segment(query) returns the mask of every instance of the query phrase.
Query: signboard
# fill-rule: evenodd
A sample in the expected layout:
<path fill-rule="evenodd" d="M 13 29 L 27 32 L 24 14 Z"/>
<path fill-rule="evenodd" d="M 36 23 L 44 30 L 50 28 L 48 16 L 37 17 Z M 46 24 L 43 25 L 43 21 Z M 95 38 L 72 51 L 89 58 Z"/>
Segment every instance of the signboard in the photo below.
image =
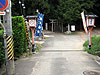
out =
<path fill-rule="evenodd" d="M 30 19 L 29 22 L 29 26 L 32 27 L 36 27 L 36 20 L 34 19 Z"/>
<path fill-rule="evenodd" d="M 88 32 L 86 22 L 85 18 L 84 11 L 81 13 L 83 24 L 83 26 L 86 33 Z"/>
<path fill-rule="evenodd" d="M 44 15 L 42 14 L 38 14 L 38 17 L 36 30 L 36 36 L 41 36 L 42 31 L 43 19 Z"/>
<path fill-rule="evenodd" d="M 0 0 L 0 11 L 5 10 L 7 8 L 8 4 L 8 0 Z"/>
<path fill-rule="evenodd" d="M 3 12 L 0 12 L 0 15 L 5 15 L 7 13 Z"/>
<path fill-rule="evenodd" d="M 75 31 L 75 25 L 71 25 L 71 31 Z"/>
<path fill-rule="evenodd" d="M 94 25 L 94 19 L 89 19 L 89 25 L 92 25 L 90 26 Z"/>

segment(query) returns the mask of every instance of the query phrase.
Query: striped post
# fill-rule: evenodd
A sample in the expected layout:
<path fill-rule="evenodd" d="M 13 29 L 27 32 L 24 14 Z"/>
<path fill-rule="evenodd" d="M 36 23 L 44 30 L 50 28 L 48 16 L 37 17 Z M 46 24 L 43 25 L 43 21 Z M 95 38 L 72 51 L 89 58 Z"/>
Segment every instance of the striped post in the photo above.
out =
<path fill-rule="evenodd" d="M 27 41 L 29 41 L 29 37 L 27 25 L 24 21 L 23 19 L 23 21 L 25 30 L 27 39 Z"/>
<path fill-rule="evenodd" d="M 12 36 L 8 36 L 6 39 L 7 45 L 7 54 L 8 60 L 14 60 L 14 52 L 13 45 L 13 41 Z"/>

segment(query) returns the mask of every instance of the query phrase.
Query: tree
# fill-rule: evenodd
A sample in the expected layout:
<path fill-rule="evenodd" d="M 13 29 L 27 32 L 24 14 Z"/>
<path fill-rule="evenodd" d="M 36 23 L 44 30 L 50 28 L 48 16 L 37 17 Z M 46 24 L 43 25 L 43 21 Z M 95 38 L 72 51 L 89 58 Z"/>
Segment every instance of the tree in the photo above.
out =
<path fill-rule="evenodd" d="M 25 10 L 27 15 L 36 15 L 36 9 L 39 9 L 40 12 L 46 15 L 50 12 L 50 5 L 48 4 L 48 0 L 23 0 L 24 2 L 26 9 Z M 21 9 L 19 4 L 19 0 L 13 0 L 12 1 L 12 15 L 14 16 L 17 15 L 15 16 L 20 15 L 21 15 Z M 21 2 L 22 0 L 20 0 Z"/>
<path fill-rule="evenodd" d="M 56 12 L 59 20 L 64 24 L 69 24 L 67 23 L 72 24 L 74 23 L 75 25 L 75 22 L 81 18 L 80 13 L 84 10 L 87 14 L 87 12 L 92 13 L 91 11 L 87 11 L 93 8 L 94 2 L 95 1 L 86 0 L 88 1 L 84 0 L 59 0 L 59 6 L 58 4 Z"/>
<path fill-rule="evenodd" d="M 70 24 L 76 24 L 80 21 L 78 20 L 81 20 L 81 15 L 79 14 L 83 11 L 85 11 L 86 14 L 98 14 L 96 15 L 100 16 L 99 11 L 100 13 L 99 9 L 100 5 L 100 1 L 98 0 L 24 0 L 25 5 L 26 7 L 25 12 L 26 10 L 26 15 L 36 15 L 37 13 L 36 14 L 36 9 L 40 9 L 38 10 L 45 15 L 44 19 L 46 20 L 51 18 L 56 19 L 57 19 L 62 23 L 65 25 L 69 23 Z M 21 15 L 21 9 L 19 9 L 20 7 L 18 2 L 20 1 L 16 0 L 12 0 L 12 15 L 14 16 Z"/>
<path fill-rule="evenodd" d="M 99 27 L 100 27 L 100 0 L 95 0 L 94 7 L 94 9 L 92 10 L 94 14 L 95 14 L 99 17 L 97 18 L 96 19 L 96 26 Z"/>
<path fill-rule="evenodd" d="M 17 16 L 21 15 L 20 5 L 19 4 L 19 0 L 12 0 L 12 16 Z"/>

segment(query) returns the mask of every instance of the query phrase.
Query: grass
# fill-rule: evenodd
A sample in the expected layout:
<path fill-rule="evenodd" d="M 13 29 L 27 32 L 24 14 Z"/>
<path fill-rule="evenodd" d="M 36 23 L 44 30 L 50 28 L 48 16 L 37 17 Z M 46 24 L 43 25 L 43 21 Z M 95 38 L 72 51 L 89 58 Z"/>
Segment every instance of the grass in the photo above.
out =
<path fill-rule="evenodd" d="M 18 58 L 19 57 L 15 57 L 15 61 L 19 59 L 20 58 L 29 57 L 27 56 L 32 56 L 33 54 L 33 52 L 31 51 L 27 51 L 25 52 Z M 43 47 L 39 44 L 36 44 L 36 51 L 37 53 L 40 49 L 41 48 Z"/>
<path fill-rule="evenodd" d="M 36 51 L 37 53 L 40 49 L 41 48 L 43 47 L 39 44 L 36 44 Z"/>
<path fill-rule="evenodd" d="M 96 55 L 97 55 L 97 52 L 100 51 L 100 36 L 95 36 L 91 38 L 91 49 L 89 51 L 88 46 L 88 40 L 84 42 L 86 43 L 83 44 L 85 51 L 86 51 L 91 54 Z M 98 56 L 100 56 L 99 54 Z"/>
<path fill-rule="evenodd" d="M 42 38 L 45 39 L 47 39 L 47 37 Z"/>

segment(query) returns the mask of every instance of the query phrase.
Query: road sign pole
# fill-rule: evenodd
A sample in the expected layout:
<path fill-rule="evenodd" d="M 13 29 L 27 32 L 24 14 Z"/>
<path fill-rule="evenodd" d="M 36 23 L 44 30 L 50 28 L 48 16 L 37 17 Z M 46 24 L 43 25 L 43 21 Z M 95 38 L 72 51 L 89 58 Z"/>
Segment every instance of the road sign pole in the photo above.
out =
<path fill-rule="evenodd" d="M 6 15 L 5 16 L 3 16 L 3 24 L 4 24 L 5 30 L 6 31 L 6 34 L 4 38 L 4 44 L 5 44 L 5 55 L 6 55 L 6 75 L 14 75 L 15 72 L 15 66 L 14 66 L 14 56 L 13 56 L 13 50 L 11 46 L 11 44 L 14 44 L 12 43 L 12 40 L 10 41 L 10 43 L 7 40 L 12 39 L 11 0 L 8 0 L 9 4 L 6 10 Z M 11 48 L 9 48 L 10 50 L 8 50 L 8 47 L 11 47 Z M 8 55 L 8 51 L 10 52 Z M 8 37 L 9 36 L 9 37 Z M 9 45 L 9 46 L 8 46 Z M 11 49 L 12 49 L 12 50 Z M 11 51 L 11 52 L 10 51 Z"/>

